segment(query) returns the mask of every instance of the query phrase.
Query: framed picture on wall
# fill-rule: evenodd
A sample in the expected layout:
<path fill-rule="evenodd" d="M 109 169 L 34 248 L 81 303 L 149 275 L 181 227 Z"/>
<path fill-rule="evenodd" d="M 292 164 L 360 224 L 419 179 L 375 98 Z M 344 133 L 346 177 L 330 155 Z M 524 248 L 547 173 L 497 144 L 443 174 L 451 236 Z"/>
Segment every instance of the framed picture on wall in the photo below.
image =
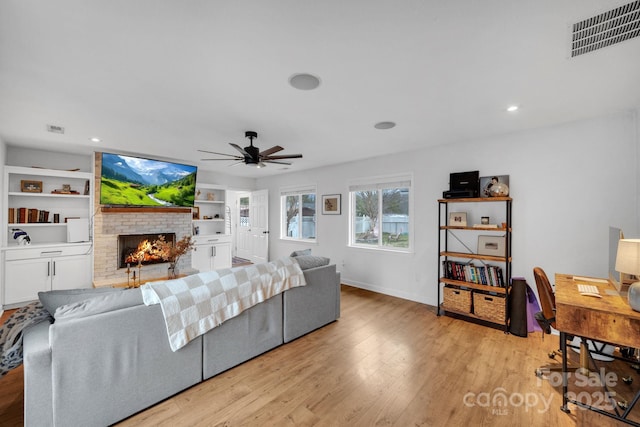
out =
<path fill-rule="evenodd" d="M 329 195 L 322 195 L 322 214 L 327 215 L 341 215 L 341 194 L 333 194 Z"/>

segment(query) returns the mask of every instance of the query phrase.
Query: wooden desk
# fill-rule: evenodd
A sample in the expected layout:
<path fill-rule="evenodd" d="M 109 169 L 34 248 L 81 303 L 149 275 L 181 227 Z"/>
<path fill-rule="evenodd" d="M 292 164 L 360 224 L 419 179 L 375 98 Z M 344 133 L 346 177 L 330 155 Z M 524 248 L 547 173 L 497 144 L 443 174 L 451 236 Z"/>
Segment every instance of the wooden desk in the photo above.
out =
<path fill-rule="evenodd" d="M 588 278 L 580 277 L 577 281 L 572 275 L 555 274 L 556 321 L 557 329 L 566 333 L 590 338 L 629 347 L 640 348 L 640 313 L 632 310 L 625 297 L 620 296 L 613 284 L 604 279 Z M 576 287 L 578 283 L 594 285 L 598 288 L 602 298 L 597 298 L 581 295 Z"/>
<path fill-rule="evenodd" d="M 589 356 L 586 350 L 586 339 L 591 339 L 616 345 L 635 348 L 640 348 L 640 313 L 631 309 L 626 298 L 621 296 L 613 284 L 605 279 L 589 278 L 563 274 L 555 274 L 556 326 L 560 332 L 561 348 L 564 355 L 567 351 L 566 338 L 567 334 L 582 337 L 581 352 L 581 363 L 582 367 Z M 573 401 L 571 402 L 633 425 L 639 424 L 625 419 L 640 396 L 640 391 L 624 414 L 616 410 L 615 414 L 603 411 Z M 602 298 L 581 295 L 576 286 L 580 283 L 597 286 Z M 563 373 L 564 377 L 563 394 L 563 411 L 568 412 L 567 385 L 567 358 L 563 356 Z"/>

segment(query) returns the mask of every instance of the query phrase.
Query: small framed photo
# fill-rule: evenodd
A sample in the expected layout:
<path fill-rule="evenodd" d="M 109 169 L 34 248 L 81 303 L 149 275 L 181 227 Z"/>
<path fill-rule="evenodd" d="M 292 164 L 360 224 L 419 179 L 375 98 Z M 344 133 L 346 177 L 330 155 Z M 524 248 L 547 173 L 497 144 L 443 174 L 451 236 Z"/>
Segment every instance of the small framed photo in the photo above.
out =
<path fill-rule="evenodd" d="M 200 218 L 200 211 L 199 207 L 194 207 L 196 206 L 192 207 L 192 219 L 195 220 L 199 220 Z"/>
<path fill-rule="evenodd" d="M 322 214 L 327 215 L 341 215 L 341 194 L 333 194 L 329 195 L 322 195 Z"/>
<path fill-rule="evenodd" d="M 486 255 L 504 257 L 505 255 L 505 236 L 497 236 L 479 235 L 478 238 L 478 242 L 477 253 L 480 255 Z"/>
<path fill-rule="evenodd" d="M 488 176 L 480 177 L 480 194 L 482 198 L 491 197 L 490 188 L 497 183 L 501 183 L 509 186 L 509 175 L 494 175 L 492 176 Z"/>
<path fill-rule="evenodd" d="M 62 192 L 66 193 L 70 193 L 71 191 L 71 185 L 69 184 L 63 184 L 62 187 Z"/>
<path fill-rule="evenodd" d="M 450 213 L 449 214 L 449 226 L 466 227 L 467 225 L 467 213 L 465 212 L 452 212 Z"/>
<path fill-rule="evenodd" d="M 42 193 L 42 181 L 22 180 L 21 181 L 21 192 L 38 193 Z"/>

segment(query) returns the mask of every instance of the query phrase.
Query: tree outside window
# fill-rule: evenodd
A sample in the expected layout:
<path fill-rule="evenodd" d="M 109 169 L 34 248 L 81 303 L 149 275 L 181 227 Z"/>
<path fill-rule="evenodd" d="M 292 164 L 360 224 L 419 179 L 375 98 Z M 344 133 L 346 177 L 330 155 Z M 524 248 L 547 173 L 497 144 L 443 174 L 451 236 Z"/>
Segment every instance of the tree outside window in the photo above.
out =
<path fill-rule="evenodd" d="M 352 207 L 351 218 L 352 226 L 351 245 L 374 248 L 390 248 L 402 250 L 410 248 L 410 186 L 406 185 L 401 186 L 392 184 L 372 184 L 368 185 L 358 185 L 356 190 L 351 190 Z"/>
<path fill-rule="evenodd" d="M 315 193 L 302 193 L 300 194 L 291 194 L 282 196 L 283 225 L 282 238 L 290 239 L 309 240 L 315 240 L 316 236 L 316 197 Z"/>

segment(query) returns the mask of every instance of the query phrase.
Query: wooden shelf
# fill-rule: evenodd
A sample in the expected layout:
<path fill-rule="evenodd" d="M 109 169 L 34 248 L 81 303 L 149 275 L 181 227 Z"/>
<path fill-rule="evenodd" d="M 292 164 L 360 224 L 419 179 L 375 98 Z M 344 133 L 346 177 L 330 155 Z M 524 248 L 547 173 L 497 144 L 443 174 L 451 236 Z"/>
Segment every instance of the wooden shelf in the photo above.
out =
<path fill-rule="evenodd" d="M 491 292 L 504 295 L 507 293 L 506 288 L 501 287 L 478 284 L 471 282 L 461 281 L 452 279 L 444 278 L 440 278 L 440 282 L 446 284 L 478 290 L 482 291 Z"/>
<path fill-rule="evenodd" d="M 441 231 L 442 230 L 472 230 L 483 231 L 506 232 L 512 232 L 511 228 L 506 228 L 486 227 L 476 227 L 470 226 L 472 227 L 466 226 L 467 227 L 457 226 L 440 226 Z"/>
<path fill-rule="evenodd" d="M 443 203 L 453 203 L 486 202 L 500 202 L 509 201 L 513 200 L 509 197 L 488 197 L 484 198 L 467 198 L 445 199 L 439 199 L 438 202 Z"/>
<path fill-rule="evenodd" d="M 472 254 L 468 253 L 454 252 L 443 251 L 445 252 L 440 252 L 440 256 L 452 257 L 459 258 L 474 259 L 490 261 L 499 262 L 511 262 L 511 257 L 508 258 L 488 255 Z"/>

